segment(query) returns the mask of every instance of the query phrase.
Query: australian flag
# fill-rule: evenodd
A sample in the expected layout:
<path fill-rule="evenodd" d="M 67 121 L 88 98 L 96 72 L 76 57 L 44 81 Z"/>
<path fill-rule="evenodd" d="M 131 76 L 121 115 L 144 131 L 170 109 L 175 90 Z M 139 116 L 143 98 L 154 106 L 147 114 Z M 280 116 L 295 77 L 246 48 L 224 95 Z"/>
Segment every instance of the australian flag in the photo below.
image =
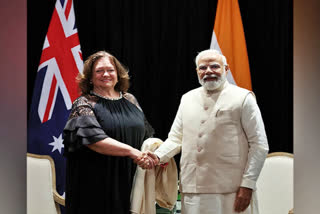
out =
<path fill-rule="evenodd" d="M 64 148 L 62 134 L 63 130 L 68 118 L 73 101 L 78 97 L 78 93 L 76 81 L 76 76 L 82 71 L 83 63 L 79 39 L 76 26 L 74 9 L 72 0 L 57 0 L 55 6 L 44 43 L 41 57 L 36 77 L 31 106 L 29 114 L 28 129 L 28 142 L 27 151 L 30 153 L 45 155 L 49 155 L 54 159 L 56 172 L 56 187 L 60 195 L 65 196 L 65 159 L 63 155 Z"/>

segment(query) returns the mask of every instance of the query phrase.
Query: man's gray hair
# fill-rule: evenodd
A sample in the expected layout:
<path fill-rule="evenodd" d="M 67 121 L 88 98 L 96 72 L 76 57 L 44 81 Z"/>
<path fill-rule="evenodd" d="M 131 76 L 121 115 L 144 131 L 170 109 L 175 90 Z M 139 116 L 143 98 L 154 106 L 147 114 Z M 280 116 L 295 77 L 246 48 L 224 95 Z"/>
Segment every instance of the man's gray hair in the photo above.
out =
<path fill-rule="evenodd" d="M 204 55 L 209 54 L 220 55 L 222 58 L 223 65 L 225 66 L 227 65 L 227 61 L 225 56 L 220 53 L 221 52 L 215 49 L 209 49 L 207 50 L 206 50 L 199 52 L 195 59 L 196 66 L 198 67 L 199 59 Z"/>

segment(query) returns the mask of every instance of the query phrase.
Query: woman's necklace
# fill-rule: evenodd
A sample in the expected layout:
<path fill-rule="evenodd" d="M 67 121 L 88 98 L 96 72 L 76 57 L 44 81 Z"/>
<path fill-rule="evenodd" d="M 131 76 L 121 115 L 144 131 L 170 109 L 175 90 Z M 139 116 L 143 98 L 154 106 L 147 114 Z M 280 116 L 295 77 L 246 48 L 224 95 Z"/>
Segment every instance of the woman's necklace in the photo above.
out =
<path fill-rule="evenodd" d="M 121 91 L 119 92 L 120 96 L 116 98 L 112 98 L 105 96 L 99 94 L 92 91 L 90 91 L 90 93 L 98 97 L 109 100 L 120 100 L 123 96 L 122 97 L 122 92 Z"/>

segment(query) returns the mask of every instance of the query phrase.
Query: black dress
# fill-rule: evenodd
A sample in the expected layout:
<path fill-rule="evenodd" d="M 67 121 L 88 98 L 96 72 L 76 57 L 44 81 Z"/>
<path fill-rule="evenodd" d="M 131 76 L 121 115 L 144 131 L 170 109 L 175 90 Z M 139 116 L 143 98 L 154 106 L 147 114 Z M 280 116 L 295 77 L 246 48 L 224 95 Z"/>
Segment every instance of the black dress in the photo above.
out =
<path fill-rule="evenodd" d="M 66 214 L 126 214 L 130 213 L 130 196 L 134 174 L 136 169 L 136 164 L 128 157 L 109 156 L 97 153 L 85 146 L 109 137 L 131 146 L 140 150 L 142 144 L 145 139 L 151 136 L 153 130 L 146 120 L 133 95 L 126 93 L 123 97 L 117 100 L 110 100 L 93 95 L 82 96 L 77 99 L 73 104 L 69 119 L 64 130 L 64 153 L 67 158 L 66 185 Z"/>

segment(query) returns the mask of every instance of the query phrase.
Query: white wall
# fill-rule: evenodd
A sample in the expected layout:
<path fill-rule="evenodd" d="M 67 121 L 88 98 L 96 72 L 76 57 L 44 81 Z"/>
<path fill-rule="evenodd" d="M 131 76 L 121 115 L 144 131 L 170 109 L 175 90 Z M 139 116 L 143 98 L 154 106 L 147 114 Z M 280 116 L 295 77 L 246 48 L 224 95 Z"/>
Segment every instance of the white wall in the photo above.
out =
<path fill-rule="evenodd" d="M 318 0 L 295 0 L 294 3 L 294 153 L 295 157 L 294 168 L 294 214 L 311 214 L 320 213 L 320 17 L 319 13 L 320 9 Z"/>
<path fill-rule="evenodd" d="M 0 10 L 0 24 L 1 28 L 0 35 L 0 64 L 1 68 L 0 73 L 0 214 L 21 214 L 25 213 L 26 207 L 26 172 L 25 168 L 26 148 L 26 76 L 27 69 L 26 59 L 26 26 L 27 22 L 26 9 L 26 0 L 2 0 Z"/>

